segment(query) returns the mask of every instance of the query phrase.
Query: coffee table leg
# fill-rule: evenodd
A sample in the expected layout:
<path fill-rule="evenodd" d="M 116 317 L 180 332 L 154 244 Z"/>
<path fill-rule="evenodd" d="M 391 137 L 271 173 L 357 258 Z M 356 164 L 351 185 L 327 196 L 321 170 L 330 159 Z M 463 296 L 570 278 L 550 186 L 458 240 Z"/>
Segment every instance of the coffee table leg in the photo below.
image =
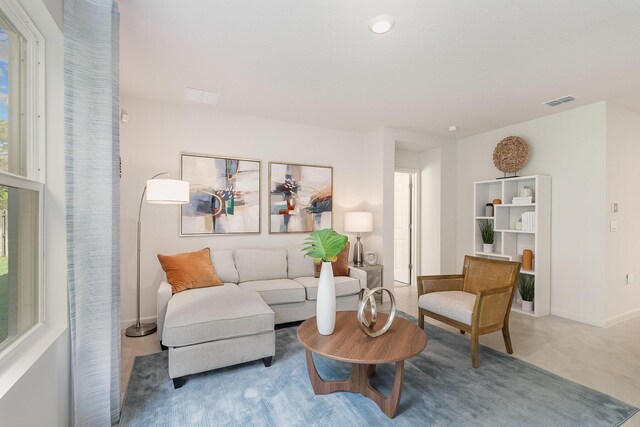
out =
<path fill-rule="evenodd" d="M 404 361 L 396 362 L 396 370 L 394 383 L 391 392 L 387 397 L 383 395 L 372 387 L 368 379 L 366 365 L 354 365 L 354 372 L 357 366 L 362 366 L 361 371 L 362 372 L 360 377 L 363 381 L 359 381 L 357 385 L 357 391 L 375 402 L 386 415 L 391 418 L 394 418 L 398 409 L 401 397 L 403 384 L 404 366 Z"/>
<path fill-rule="evenodd" d="M 376 390 L 370 385 L 369 378 L 375 374 L 375 365 L 359 364 L 353 364 L 351 374 L 347 380 L 339 381 L 326 381 L 322 379 L 318 373 L 313 360 L 312 353 L 306 349 L 306 357 L 308 373 L 313 390 L 316 395 L 323 395 L 340 391 L 359 393 L 373 400 L 388 417 L 394 418 L 398 409 L 402 391 L 404 370 L 404 361 L 396 362 L 396 370 L 394 383 L 389 396 L 384 396 Z"/>
<path fill-rule="evenodd" d="M 367 370 L 368 377 L 370 378 L 374 376 L 375 376 L 376 369 L 376 365 L 374 364 L 370 364 L 372 365 L 367 365 L 368 369 Z"/>
<path fill-rule="evenodd" d="M 306 357 L 308 373 L 313 390 L 316 395 L 322 395 L 332 393 L 338 391 L 351 391 L 351 377 L 343 381 L 326 381 L 322 379 L 318 373 L 313 360 L 312 354 L 313 353 L 306 349 Z"/>

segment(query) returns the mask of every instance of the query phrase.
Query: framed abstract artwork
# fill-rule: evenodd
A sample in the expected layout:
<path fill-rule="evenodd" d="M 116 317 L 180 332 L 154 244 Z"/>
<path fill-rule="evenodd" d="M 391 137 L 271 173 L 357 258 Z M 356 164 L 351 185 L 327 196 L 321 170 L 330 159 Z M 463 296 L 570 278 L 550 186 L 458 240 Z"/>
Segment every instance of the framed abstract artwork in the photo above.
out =
<path fill-rule="evenodd" d="M 181 206 L 180 236 L 209 235 L 228 235 L 248 233 L 260 233 L 260 192 L 261 162 L 256 160 L 231 158 L 198 154 L 181 153 L 181 179 L 190 182 L 190 203 Z"/>
<path fill-rule="evenodd" d="M 277 233 L 311 232 L 315 230 L 332 227 L 333 167 L 269 162 L 269 171 L 270 190 L 269 197 L 269 233 Z"/>

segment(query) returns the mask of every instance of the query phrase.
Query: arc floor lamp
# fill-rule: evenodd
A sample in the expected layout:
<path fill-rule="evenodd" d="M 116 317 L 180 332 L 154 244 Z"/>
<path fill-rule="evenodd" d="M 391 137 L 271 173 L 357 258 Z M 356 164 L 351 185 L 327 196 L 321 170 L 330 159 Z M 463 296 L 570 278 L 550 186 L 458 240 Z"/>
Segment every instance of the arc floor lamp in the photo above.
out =
<path fill-rule="evenodd" d="M 141 323 L 140 318 L 140 298 L 141 292 L 140 269 L 141 231 L 141 215 L 143 203 L 146 195 L 146 199 L 148 203 L 157 204 L 185 204 L 189 202 L 189 183 L 186 181 L 171 179 L 169 177 L 157 179 L 163 175 L 168 175 L 167 171 L 154 175 L 151 179 L 147 180 L 140 201 L 137 226 L 137 312 L 136 323 L 126 329 L 126 336 L 131 337 L 142 337 L 154 333 L 157 329 L 157 323 Z"/>

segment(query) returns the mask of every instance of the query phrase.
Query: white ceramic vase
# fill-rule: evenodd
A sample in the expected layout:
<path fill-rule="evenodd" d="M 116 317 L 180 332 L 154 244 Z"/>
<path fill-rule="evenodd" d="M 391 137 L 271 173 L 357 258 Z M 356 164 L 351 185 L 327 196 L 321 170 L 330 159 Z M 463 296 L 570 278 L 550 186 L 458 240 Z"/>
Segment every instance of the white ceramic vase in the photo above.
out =
<path fill-rule="evenodd" d="M 522 304 L 522 308 L 524 311 L 533 312 L 534 308 L 533 304 L 535 303 L 532 301 L 524 301 L 523 299 Z"/>
<path fill-rule="evenodd" d="M 332 262 L 323 262 L 319 279 L 316 306 L 316 315 L 318 331 L 321 335 L 330 335 L 334 332 L 336 313 L 336 300 L 334 280 L 332 266 Z"/>
<path fill-rule="evenodd" d="M 493 253 L 493 244 L 483 244 L 483 252 L 486 253 Z"/>

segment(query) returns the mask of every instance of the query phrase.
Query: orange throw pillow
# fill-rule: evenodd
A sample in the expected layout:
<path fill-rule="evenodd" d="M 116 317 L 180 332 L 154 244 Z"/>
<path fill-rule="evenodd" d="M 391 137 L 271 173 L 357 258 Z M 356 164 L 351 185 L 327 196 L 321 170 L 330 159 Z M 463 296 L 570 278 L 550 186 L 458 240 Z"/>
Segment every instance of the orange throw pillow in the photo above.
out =
<path fill-rule="evenodd" d="M 334 277 L 341 276 L 349 276 L 350 269 L 349 268 L 349 254 L 350 242 L 347 242 L 347 244 L 343 250 L 337 255 L 337 259 L 332 265 L 333 273 Z M 320 264 L 315 264 L 315 278 L 319 278 L 321 269 L 322 263 L 318 263 Z"/>
<path fill-rule="evenodd" d="M 174 294 L 189 289 L 223 285 L 223 283 L 217 275 L 211 260 L 209 248 L 205 248 L 199 251 L 188 253 L 183 253 L 171 256 L 157 255 L 161 265 L 166 274 L 168 282 L 171 284 Z"/>

